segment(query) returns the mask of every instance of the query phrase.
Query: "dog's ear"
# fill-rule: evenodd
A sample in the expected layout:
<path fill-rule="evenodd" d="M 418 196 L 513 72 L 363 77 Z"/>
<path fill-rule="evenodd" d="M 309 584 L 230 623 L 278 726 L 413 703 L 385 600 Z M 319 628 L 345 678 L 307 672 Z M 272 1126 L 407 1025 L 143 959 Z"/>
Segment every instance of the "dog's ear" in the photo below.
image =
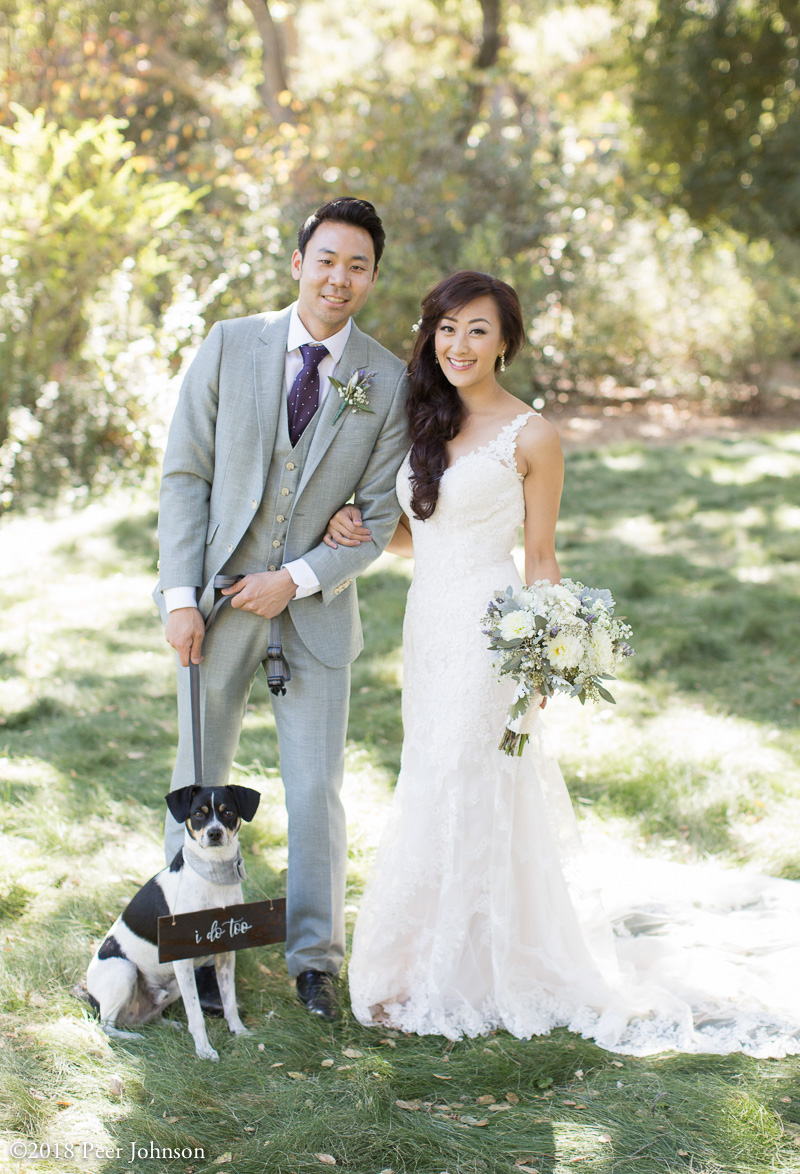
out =
<path fill-rule="evenodd" d="M 229 785 L 229 789 L 234 795 L 238 808 L 240 817 L 249 823 L 253 818 L 258 808 L 261 796 L 259 792 L 253 789 L 237 785 Z"/>
<path fill-rule="evenodd" d="M 188 819 L 192 800 L 199 790 L 198 786 L 187 786 L 170 792 L 165 796 L 165 800 L 172 815 L 178 823 L 183 823 Z"/>

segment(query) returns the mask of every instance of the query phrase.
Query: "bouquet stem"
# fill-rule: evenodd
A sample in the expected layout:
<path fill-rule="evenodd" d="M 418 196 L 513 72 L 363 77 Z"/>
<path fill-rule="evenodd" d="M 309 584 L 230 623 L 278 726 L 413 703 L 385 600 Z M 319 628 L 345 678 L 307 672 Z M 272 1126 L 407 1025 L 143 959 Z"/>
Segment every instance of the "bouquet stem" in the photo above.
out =
<path fill-rule="evenodd" d="M 499 747 L 507 756 L 521 756 L 529 738 L 529 734 L 519 734 L 507 728 L 504 731 Z"/>

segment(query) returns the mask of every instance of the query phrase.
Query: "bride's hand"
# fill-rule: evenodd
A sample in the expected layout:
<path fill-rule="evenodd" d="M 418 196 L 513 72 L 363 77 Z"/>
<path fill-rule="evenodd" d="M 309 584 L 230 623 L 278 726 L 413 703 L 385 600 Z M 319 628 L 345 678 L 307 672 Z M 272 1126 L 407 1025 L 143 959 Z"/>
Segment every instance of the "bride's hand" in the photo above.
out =
<path fill-rule="evenodd" d="M 322 539 L 329 547 L 336 549 L 340 544 L 346 546 L 356 546 L 371 540 L 371 531 L 362 524 L 361 510 L 352 505 L 345 505 L 338 510 L 329 521 L 326 533 Z"/>

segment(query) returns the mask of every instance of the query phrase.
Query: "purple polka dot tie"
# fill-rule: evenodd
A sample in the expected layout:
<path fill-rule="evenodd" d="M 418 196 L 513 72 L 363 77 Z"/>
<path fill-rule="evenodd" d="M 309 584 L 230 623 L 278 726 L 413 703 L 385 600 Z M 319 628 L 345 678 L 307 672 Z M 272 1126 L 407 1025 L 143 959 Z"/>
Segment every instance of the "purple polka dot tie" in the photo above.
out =
<path fill-rule="evenodd" d="M 293 447 L 298 443 L 305 429 L 317 410 L 319 403 L 320 384 L 318 366 L 329 352 L 324 345 L 303 344 L 300 349 L 303 359 L 303 367 L 296 377 L 290 389 L 287 400 L 289 436 Z"/>

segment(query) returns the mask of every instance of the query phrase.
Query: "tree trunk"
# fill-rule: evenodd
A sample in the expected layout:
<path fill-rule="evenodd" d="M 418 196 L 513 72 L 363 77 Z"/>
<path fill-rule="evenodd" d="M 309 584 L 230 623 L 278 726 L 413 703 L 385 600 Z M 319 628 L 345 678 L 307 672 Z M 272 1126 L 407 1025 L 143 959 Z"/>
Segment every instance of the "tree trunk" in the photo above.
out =
<path fill-rule="evenodd" d="M 258 89 L 265 107 L 277 122 L 293 121 L 293 115 L 289 107 L 282 106 L 277 100 L 279 94 L 289 89 L 285 52 L 280 33 L 269 11 L 268 0 L 244 0 L 254 18 L 262 43 L 262 66 L 264 80 Z"/>

